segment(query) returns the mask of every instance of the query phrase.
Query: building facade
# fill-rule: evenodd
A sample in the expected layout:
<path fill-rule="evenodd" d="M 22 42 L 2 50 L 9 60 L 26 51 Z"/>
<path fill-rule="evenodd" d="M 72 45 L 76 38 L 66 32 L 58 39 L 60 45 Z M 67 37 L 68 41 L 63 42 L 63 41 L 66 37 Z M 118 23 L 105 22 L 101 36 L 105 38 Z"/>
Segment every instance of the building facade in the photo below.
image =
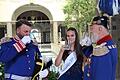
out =
<path fill-rule="evenodd" d="M 58 52 L 60 44 L 61 38 L 61 34 L 60 29 L 64 29 L 63 28 L 59 28 L 62 24 L 65 19 L 65 16 L 63 12 L 63 8 L 66 3 L 65 4 L 65 0 L 21 0 L 0 0 L 0 38 L 5 37 L 3 36 L 8 36 L 10 37 L 15 35 L 16 33 L 15 26 L 15 22 L 20 19 L 25 19 L 29 20 L 32 24 L 32 35 L 31 35 L 34 39 L 35 37 L 37 41 L 40 45 L 39 46 L 43 55 L 56 56 L 56 55 Z M 66 30 L 61 30 L 64 31 Z"/>

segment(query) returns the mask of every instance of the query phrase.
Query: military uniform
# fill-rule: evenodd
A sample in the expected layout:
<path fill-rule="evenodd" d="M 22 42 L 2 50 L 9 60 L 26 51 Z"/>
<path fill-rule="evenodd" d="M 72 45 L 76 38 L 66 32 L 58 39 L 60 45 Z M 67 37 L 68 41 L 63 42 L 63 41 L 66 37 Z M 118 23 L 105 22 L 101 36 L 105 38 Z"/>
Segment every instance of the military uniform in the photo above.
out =
<path fill-rule="evenodd" d="M 84 80 L 115 80 L 115 75 L 117 62 L 118 58 L 118 54 L 116 46 L 112 39 L 110 35 L 108 35 L 98 41 L 97 44 L 97 45 L 98 46 L 94 47 L 93 52 L 89 57 L 90 61 L 91 59 L 90 63 L 85 65 L 84 70 Z"/>
<path fill-rule="evenodd" d="M 35 59 L 34 57 L 36 53 L 38 53 L 40 58 L 41 56 L 41 54 L 39 50 L 37 45 L 34 44 L 34 42 L 30 42 L 29 44 L 24 45 L 20 39 L 16 36 L 12 38 L 6 42 L 1 44 L 0 47 L 0 62 L 3 62 L 5 65 L 4 72 L 5 70 L 5 78 L 8 79 L 13 80 L 11 79 L 20 80 L 31 80 L 32 75 L 35 67 Z"/>

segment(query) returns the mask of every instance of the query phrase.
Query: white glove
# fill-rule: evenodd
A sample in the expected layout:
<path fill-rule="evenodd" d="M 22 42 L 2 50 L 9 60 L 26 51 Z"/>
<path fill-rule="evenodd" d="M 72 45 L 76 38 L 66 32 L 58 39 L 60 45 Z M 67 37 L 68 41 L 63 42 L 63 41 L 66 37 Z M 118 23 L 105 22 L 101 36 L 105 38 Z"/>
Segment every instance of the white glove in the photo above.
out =
<path fill-rule="evenodd" d="M 20 40 L 25 44 L 26 46 L 26 44 L 31 42 L 31 40 L 30 36 L 25 36 Z"/>
<path fill-rule="evenodd" d="M 41 78 L 43 78 L 47 77 L 47 76 L 49 73 L 48 69 L 45 69 L 41 71 L 40 70 L 39 74 Z"/>
<path fill-rule="evenodd" d="M 80 40 L 81 47 L 82 46 L 90 46 L 92 43 L 91 39 L 89 38 L 91 37 L 85 36 L 84 38 Z"/>

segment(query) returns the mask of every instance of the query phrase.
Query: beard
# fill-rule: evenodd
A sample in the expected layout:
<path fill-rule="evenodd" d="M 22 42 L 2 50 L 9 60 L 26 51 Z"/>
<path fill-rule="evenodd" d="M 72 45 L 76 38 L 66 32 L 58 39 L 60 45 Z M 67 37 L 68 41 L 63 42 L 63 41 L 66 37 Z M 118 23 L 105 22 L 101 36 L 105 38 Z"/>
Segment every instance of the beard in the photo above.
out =
<path fill-rule="evenodd" d="M 92 43 L 96 43 L 99 39 L 99 37 L 96 33 L 92 33 L 91 35 L 91 39 Z"/>
<path fill-rule="evenodd" d="M 17 32 L 17 35 L 21 40 L 24 36 L 18 33 Z"/>

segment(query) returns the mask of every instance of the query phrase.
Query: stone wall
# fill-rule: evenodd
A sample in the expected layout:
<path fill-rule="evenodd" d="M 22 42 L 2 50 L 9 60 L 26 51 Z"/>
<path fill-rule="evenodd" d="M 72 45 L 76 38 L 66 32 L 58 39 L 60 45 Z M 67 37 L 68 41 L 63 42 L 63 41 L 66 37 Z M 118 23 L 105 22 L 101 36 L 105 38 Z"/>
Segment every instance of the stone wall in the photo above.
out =
<path fill-rule="evenodd" d="M 119 54 L 118 52 L 119 55 L 117 69 L 116 74 L 117 72 L 117 78 L 120 78 L 120 15 L 116 15 L 112 17 L 111 20 L 111 33 L 113 38 L 117 45 L 118 50 Z"/>

